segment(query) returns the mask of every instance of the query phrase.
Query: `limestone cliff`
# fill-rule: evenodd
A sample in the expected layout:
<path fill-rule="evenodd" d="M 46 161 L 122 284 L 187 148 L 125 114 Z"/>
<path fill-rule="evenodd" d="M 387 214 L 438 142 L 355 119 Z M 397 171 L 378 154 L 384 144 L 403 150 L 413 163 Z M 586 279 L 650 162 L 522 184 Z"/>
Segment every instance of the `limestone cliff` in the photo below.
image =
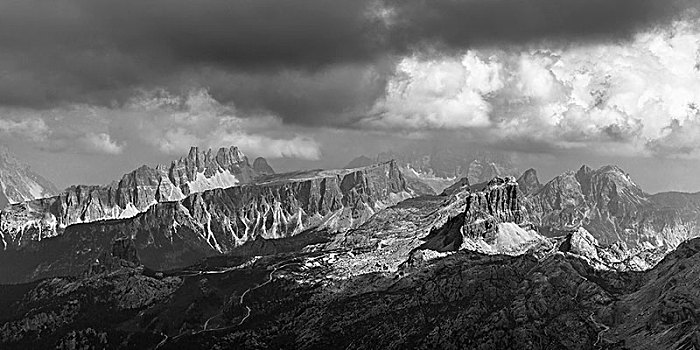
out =
<path fill-rule="evenodd" d="M 146 210 L 156 203 L 181 200 L 190 194 L 217 188 L 226 188 L 242 183 L 249 183 L 259 175 L 250 165 L 247 158 L 236 147 L 222 148 L 215 154 L 211 150 L 203 151 L 194 146 L 187 156 L 173 162 L 168 166 L 161 165 L 154 168 L 145 165 L 123 176 L 121 180 L 106 186 L 73 186 L 56 196 L 19 203 L 0 211 L 0 234 L 5 248 L 14 248 L 32 241 L 39 241 L 46 238 L 60 235 L 66 227 L 73 224 L 132 217 Z"/>
<path fill-rule="evenodd" d="M 148 267 L 163 269 L 188 265 L 203 257 L 230 252 L 234 248 L 259 238 L 273 239 L 293 236 L 312 228 L 332 232 L 343 231 L 360 226 L 378 211 L 409 197 L 405 181 L 394 161 L 365 168 L 344 170 L 300 172 L 266 178 L 265 182 L 195 193 L 182 200 L 155 204 L 146 211 L 131 218 L 96 222 L 68 226 L 60 237 L 34 242 L 16 252 L 0 253 L 1 265 L 21 266 L 26 270 L 21 277 L 28 280 L 42 277 L 77 273 L 87 268 L 103 252 L 112 250 L 115 241 L 129 239 L 134 241 L 141 261 Z M 32 263 L 33 257 L 40 255 L 48 257 Z"/>

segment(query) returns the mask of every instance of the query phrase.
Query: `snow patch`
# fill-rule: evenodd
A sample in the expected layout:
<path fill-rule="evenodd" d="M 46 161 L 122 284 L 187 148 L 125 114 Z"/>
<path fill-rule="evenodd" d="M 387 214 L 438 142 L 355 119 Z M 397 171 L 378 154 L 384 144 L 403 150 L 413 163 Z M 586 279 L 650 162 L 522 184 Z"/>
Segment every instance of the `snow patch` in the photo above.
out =
<path fill-rule="evenodd" d="M 44 196 L 45 189 L 37 183 L 33 181 L 27 181 L 26 184 L 28 189 L 30 193 L 33 198 L 26 200 L 29 200 L 43 198 Z"/>
<path fill-rule="evenodd" d="M 194 181 L 187 182 L 187 187 L 190 193 L 197 193 L 206 191 L 211 189 L 222 188 L 227 188 L 235 186 L 240 182 L 230 171 L 217 172 L 214 176 L 208 178 L 202 173 L 197 173 L 196 178 Z"/>
<path fill-rule="evenodd" d="M 121 219 L 133 217 L 141 213 L 133 204 L 134 203 L 130 203 L 126 205 L 128 206 L 117 216 Z"/>
<path fill-rule="evenodd" d="M 499 223 L 497 227 L 497 231 L 494 239 L 487 242 L 483 238 L 473 239 L 466 239 L 460 248 L 461 249 L 471 250 L 486 254 L 504 254 L 514 256 L 526 253 L 534 248 L 541 246 L 551 248 L 553 244 L 544 237 L 534 231 L 525 229 L 514 223 Z"/>

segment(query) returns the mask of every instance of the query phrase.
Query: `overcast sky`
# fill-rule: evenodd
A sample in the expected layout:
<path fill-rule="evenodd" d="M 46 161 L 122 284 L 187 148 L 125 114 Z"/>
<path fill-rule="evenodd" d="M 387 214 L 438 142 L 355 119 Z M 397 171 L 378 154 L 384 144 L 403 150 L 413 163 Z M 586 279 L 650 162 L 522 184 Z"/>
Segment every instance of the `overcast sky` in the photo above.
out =
<path fill-rule="evenodd" d="M 383 0 L 0 0 L 0 141 L 57 185 L 109 182 L 139 165 L 161 163 L 185 154 L 191 145 L 214 147 L 237 145 L 251 156 L 264 156 L 279 169 L 342 166 L 355 156 L 402 147 L 425 147 L 426 143 L 460 149 L 480 148 L 517 153 L 520 168 L 536 167 L 545 179 L 586 162 L 592 166 L 614 163 L 623 166 L 647 191 L 673 190 L 700 191 L 700 31 L 697 0 Z"/>

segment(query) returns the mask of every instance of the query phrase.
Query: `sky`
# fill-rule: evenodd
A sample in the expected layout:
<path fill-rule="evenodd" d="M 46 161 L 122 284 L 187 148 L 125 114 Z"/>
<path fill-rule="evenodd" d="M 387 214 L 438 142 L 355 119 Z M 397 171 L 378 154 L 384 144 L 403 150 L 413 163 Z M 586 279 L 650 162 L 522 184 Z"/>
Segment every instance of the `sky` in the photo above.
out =
<path fill-rule="evenodd" d="M 277 170 L 341 167 L 355 157 L 390 150 L 437 146 L 456 150 L 485 150 L 514 153 L 520 168 L 536 167 L 544 180 L 585 163 L 590 165 L 619 164 L 650 193 L 667 190 L 700 191 L 700 100 L 700 0 L 256 0 L 0 0 L 0 141 L 40 173 L 61 186 L 79 183 L 108 183 L 142 164 L 159 164 L 184 155 L 192 145 L 215 148 L 236 145 L 251 157 L 264 156 Z"/>

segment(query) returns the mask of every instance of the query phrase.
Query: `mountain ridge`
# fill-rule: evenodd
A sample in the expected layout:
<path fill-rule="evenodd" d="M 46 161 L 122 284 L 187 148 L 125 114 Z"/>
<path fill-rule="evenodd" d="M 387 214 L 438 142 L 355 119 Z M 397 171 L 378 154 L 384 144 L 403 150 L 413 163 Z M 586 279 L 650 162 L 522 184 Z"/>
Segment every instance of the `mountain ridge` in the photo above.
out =
<path fill-rule="evenodd" d="M 4 271 L 2 275 L 25 280 L 74 273 L 85 270 L 103 252 L 109 251 L 116 240 L 129 239 L 134 241 L 145 263 L 152 268 L 162 268 L 191 264 L 204 257 L 224 254 L 237 247 L 260 238 L 271 239 L 295 236 L 311 228 L 332 232 L 339 232 L 360 226 L 374 214 L 409 197 L 404 180 L 394 161 L 374 166 L 351 170 L 304 172 L 265 178 L 260 182 L 225 188 L 219 188 L 192 194 L 182 200 L 158 203 L 133 217 L 69 225 L 63 234 L 47 239 L 32 239 L 18 249 L 0 252 L 0 265 L 21 267 L 28 276 L 18 277 L 11 271 Z M 54 258 L 34 261 L 35 253 L 41 253 Z"/>
<path fill-rule="evenodd" d="M 191 194 L 214 188 L 224 188 L 251 181 L 260 176 L 250 165 L 246 156 L 236 147 L 221 148 L 214 154 L 212 150 L 203 151 L 196 147 L 192 147 L 188 155 L 173 161 L 168 165 L 158 165 L 154 167 L 144 165 L 122 176 L 120 180 L 108 185 L 77 185 L 71 186 L 57 196 L 24 202 L 13 205 L 0 211 L 0 229 L 6 246 L 19 246 L 28 240 L 38 240 L 59 235 L 68 225 L 101 220 L 131 217 L 146 210 L 155 203 L 180 200 Z"/>

